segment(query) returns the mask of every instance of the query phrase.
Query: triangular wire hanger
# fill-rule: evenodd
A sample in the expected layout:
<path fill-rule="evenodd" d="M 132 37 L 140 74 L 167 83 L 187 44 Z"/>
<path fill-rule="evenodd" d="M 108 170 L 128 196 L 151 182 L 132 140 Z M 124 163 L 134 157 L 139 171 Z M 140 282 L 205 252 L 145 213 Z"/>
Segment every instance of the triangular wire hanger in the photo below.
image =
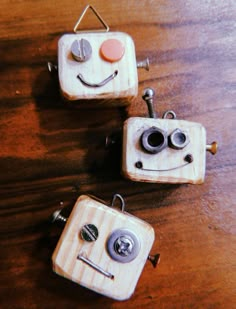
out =
<path fill-rule="evenodd" d="M 108 32 L 109 30 L 109 26 L 107 24 L 96 10 L 92 5 L 87 5 L 80 16 L 76 24 L 73 29 L 75 33 L 86 32 Z M 104 29 L 96 30 L 78 30 L 80 24 L 85 15 L 90 8 L 94 14 L 100 22 L 103 25 Z"/>

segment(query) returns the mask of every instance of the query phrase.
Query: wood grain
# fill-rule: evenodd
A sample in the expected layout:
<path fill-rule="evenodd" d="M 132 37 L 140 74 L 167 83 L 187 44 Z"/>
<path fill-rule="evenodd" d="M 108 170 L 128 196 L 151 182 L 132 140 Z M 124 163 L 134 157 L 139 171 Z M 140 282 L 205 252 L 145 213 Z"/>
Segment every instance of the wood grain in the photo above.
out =
<path fill-rule="evenodd" d="M 124 176 L 134 181 L 138 181 L 158 183 L 182 183 L 201 184 L 204 182 L 205 172 L 206 143 L 206 133 L 205 129 L 201 124 L 183 120 L 171 119 L 159 119 L 136 117 L 132 117 L 125 121 L 123 132 L 122 165 L 122 172 Z M 150 128 L 161 130 L 162 141 L 159 137 L 155 138 L 154 145 L 160 149 L 160 146 L 164 145 L 164 140 L 166 140 L 166 147 L 156 154 L 146 151 L 142 145 L 141 139 L 145 132 L 149 132 Z M 177 129 L 182 130 L 189 139 L 189 143 L 182 149 L 173 149 L 168 143 L 168 137 Z M 186 156 L 192 156 L 190 161 L 185 160 Z M 137 167 L 137 162 L 141 165 Z"/>
<path fill-rule="evenodd" d="M 236 4 L 232 1 L 152 0 L 138 1 L 92 1 L 94 5 L 113 31 L 120 31 L 130 34 L 135 44 L 137 59 L 150 58 L 150 71 L 138 71 L 139 86 L 137 99 L 127 108 L 94 108 L 68 104 L 61 99 L 58 82 L 47 73 L 47 61 L 57 61 L 57 41 L 63 34 L 70 33 L 83 8 L 87 5 L 86 1 L 60 1 L 56 3 L 44 0 L 32 1 L 11 1 L 1 0 L 0 53 L 1 65 L 0 86 L 0 134 L 1 138 L 0 157 L 1 174 L 0 179 L 1 213 L 0 242 L 1 248 L 0 261 L 1 281 L 0 296 L 1 308 L 123 308 L 234 308 L 236 301 L 235 239 L 236 229 L 235 161 L 236 41 Z M 63 203 L 68 214 L 79 195 L 90 193 L 108 202 L 114 192 L 122 193 L 128 206 L 127 211 L 152 225 L 155 230 L 156 240 L 152 251 L 161 253 L 161 261 L 154 274 L 151 264 L 146 265 L 138 283 L 134 296 L 128 301 L 118 302 L 92 292 L 54 274 L 52 270 L 51 255 L 61 234 L 61 229 L 50 224 L 49 216 Z M 200 186 L 165 184 L 134 183 L 121 177 L 121 149 L 118 143 L 106 149 L 104 145 L 106 136 L 121 129 L 127 117 L 147 116 L 146 107 L 141 97 L 144 87 L 152 87 L 156 92 L 156 110 L 161 116 L 165 110 L 173 109 L 179 119 L 203 123 L 210 141 L 214 138 L 219 142 L 219 150 L 216 156 L 206 155 L 206 182 Z M 86 27 L 93 28 L 93 18 L 88 16 L 84 23 Z"/>
<path fill-rule="evenodd" d="M 69 217 L 52 257 L 53 268 L 56 273 L 64 277 L 101 294 L 117 300 L 128 300 L 134 292 L 138 280 L 145 265 L 155 238 L 153 228 L 147 223 L 129 214 L 107 206 L 103 202 L 95 200 L 91 197 L 82 195 L 77 200 Z M 130 262 L 124 263 L 114 260 L 109 253 L 107 246 L 108 241 L 113 233 L 124 229 L 130 232 L 137 237 L 138 243 L 136 244 L 137 252 L 137 256 Z M 98 228 L 98 236 L 96 241 L 92 242 L 87 242 L 82 239 L 80 235 L 81 231 L 86 224 L 91 224 Z M 96 265 L 109 274 L 113 276 L 112 278 L 105 276 L 82 261 L 78 261 L 78 255 L 82 255 L 87 260 L 91 261 Z"/>
<path fill-rule="evenodd" d="M 136 57 L 134 44 L 132 39 L 128 34 L 118 32 L 95 33 L 68 34 L 61 37 L 58 44 L 58 63 L 60 87 L 63 95 L 66 99 L 74 101 L 77 100 L 84 100 L 83 102 L 78 102 L 78 104 L 89 104 L 87 100 L 96 99 L 108 99 L 107 104 L 113 101 L 110 99 L 116 99 L 117 105 L 127 105 L 137 96 L 138 90 L 138 80 L 136 62 Z M 125 48 L 125 53 L 121 60 L 117 62 L 111 63 L 102 59 L 100 53 L 100 48 L 103 42 L 109 39 L 115 39 L 120 41 Z M 83 63 L 74 60 L 71 51 L 72 42 L 85 39 L 91 44 L 92 52 L 91 58 Z M 84 80 L 90 84 L 99 84 L 117 71 L 117 75 L 110 81 L 101 87 L 90 87 L 83 85 L 77 77 L 80 73 Z M 106 104 L 106 100 L 101 101 Z"/>

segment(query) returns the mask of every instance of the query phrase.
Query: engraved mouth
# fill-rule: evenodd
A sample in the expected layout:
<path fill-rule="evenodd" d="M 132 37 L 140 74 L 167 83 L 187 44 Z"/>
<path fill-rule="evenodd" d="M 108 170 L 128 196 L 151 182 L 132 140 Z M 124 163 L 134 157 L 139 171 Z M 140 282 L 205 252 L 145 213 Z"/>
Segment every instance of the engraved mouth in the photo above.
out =
<path fill-rule="evenodd" d="M 77 77 L 81 82 L 84 85 L 88 87 L 92 87 L 94 88 L 101 87 L 105 85 L 110 81 L 114 79 L 118 74 L 118 70 L 115 70 L 114 73 L 109 76 L 105 79 L 99 83 L 91 83 L 85 80 L 82 74 L 78 74 Z"/>

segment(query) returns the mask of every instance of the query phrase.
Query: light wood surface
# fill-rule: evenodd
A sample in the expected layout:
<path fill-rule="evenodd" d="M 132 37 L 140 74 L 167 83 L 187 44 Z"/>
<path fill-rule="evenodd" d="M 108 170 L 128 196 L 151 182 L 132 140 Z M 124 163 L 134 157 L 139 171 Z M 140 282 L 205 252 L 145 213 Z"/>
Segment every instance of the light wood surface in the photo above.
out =
<path fill-rule="evenodd" d="M 4 309 L 99 308 L 105 309 L 132 308 L 195 308 L 216 308 L 231 309 L 236 307 L 236 272 L 235 267 L 236 245 L 235 135 L 236 69 L 236 1 L 175 0 L 113 1 L 95 0 L 91 2 L 110 26 L 110 31 L 128 33 L 135 43 L 137 61 L 150 58 L 150 71 L 138 70 L 139 85 L 137 98 L 126 108 L 92 108 L 62 101 L 59 84 L 47 71 L 47 61 L 57 62 L 57 44 L 61 36 L 71 31 L 87 1 L 1 0 L 0 53 L 1 70 L 0 79 L 0 134 L 1 138 L 0 155 L 0 213 L 1 217 L 0 234 L 0 307 Z M 62 228 L 52 225 L 49 219 L 52 213 L 60 207 L 65 208 L 65 215 L 69 215 L 79 194 L 94 194 L 109 203 L 113 193 L 120 193 L 125 199 L 129 213 L 149 223 L 155 230 L 155 240 L 152 251 L 161 253 L 161 262 L 154 271 L 150 262 L 145 265 L 133 295 L 128 301 L 120 302 L 98 294 L 55 274 L 52 270 L 51 257 L 62 232 Z M 178 118 L 203 124 L 207 133 L 207 143 L 217 139 L 220 148 L 216 156 L 206 153 L 206 170 L 205 181 L 202 185 L 141 183 L 128 180 L 121 176 L 121 149 L 117 143 L 107 150 L 104 145 L 106 136 L 117 130 L 122 130 L 124 121 L 131 117 L 147 117 L 147 108 L 141 97 L 145 87 L 155 88 L 156 111 L 161 115 L 164 111 L 174 109 Z M 94 20 L 89 17 L 84 22 L 84 27 L 94 29 Z"/>
<path fill-rule="evenodd" d="M 138 90 L 138 77 L 136 63 L 136 56 L 134 43 L 131 37 L 127 34 L 118 32 L 95 33 L 68 34 L 61 37 L 59 41 L 58 52 L 59 78 L 61 90 L 64 97 L 69 100 L 114 99 L 117 105 L 128 105 L 132 99 L 137 96 Z M 102 59 L 100 52 L 100 48 L 103 42 L 109 39 L 115 39 L 120 41 L 125 47 L 125 53 L 121 60 L 111 63 Z M 92 54 L 90 59 L 82 63 L 74 60 L 71 54 L 71 45 L 76 40 L 80 40 L 85 39 L 92 45 Z M 83 85 L 77 77 L 78 74 L 82 74 L 84 79 L 91 84 L 98 84 L 113 74 L 116 70 L 118 73 L 114 78 L 103 86 L 99 87 L 90 87 Z M 101 101 L 109 105 L 111 100 Z M 86 104 L 86 101 L 77 103 Z"/>
<path fill-rule="evenodd" d="M 160 183 L 184 183 L 201 184 L 204 182 L 205 172 L 206 143 L 206 134 L 205 129 L 201 124 L 188 121 L 172 119 L 159 119 L 135 117 L 132 117 L 125 122 L 123 132 L 123 146 L 122 171 L 124 176 L 134 181 L 138 181 Z M 152 127 L 160 129 L 167 133 L 166 140 L 174 130 L 179 129 L 184 132 L 189 139 L 189 143 L 182 149 L 173 149 L 167 145 L 165 149 L 155 154 L 149 153 L 141 146 L 141 138 L 144 132 Z M 186 162 L 185 158 L 188 154 L 191 156 L 193 161 L 191 162 Z M 136 165 L 137 162 L 143 165 L 140 169 Z"/>
<path fill-rule="evenodd" d="M 114 208 L 109 207 L 87 196 L 81 196 L 78 199 L 68 220 L 52 257 L 54 271 L 58 274 L 82 285 L 99 293 L 118 300 L 125 300 L 130 298 L 133 293 L 143 268 L 145 265 L 154 241 L 154 230 L 149 224 L 124 212 L 119 211 Z M 137 257 L 133 260 L 127 263 L 122 263 L 114 260 L 109 254 L 109 250 L 107 250 L 107 243 L 112 234 L 119 230 L 126 230 L 131 232 L 137 237 L 140 248 Z M 92 242 L 87 242 L 81 238 L 80 234 L 82 229 L 86 224 L 92 224 L 97 227 L 99 233 L 96 241 Z M 111 274 L 114 278 L 107 277 L 78 259 L 78 255 L 82 255 L 87 259 L 91 261 L 102 269 Z M 152 271 L 149 275 L 152 276 Z"/>

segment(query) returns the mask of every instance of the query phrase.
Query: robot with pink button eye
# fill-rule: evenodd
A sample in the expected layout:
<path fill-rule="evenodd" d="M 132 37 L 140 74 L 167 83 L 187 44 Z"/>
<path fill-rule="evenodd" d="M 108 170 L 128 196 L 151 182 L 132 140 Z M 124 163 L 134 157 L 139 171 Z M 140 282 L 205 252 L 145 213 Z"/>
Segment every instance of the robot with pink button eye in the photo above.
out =
<path fill-rule="evenodd" d="M 58 44 L 58 70 L 60 89 L 63 97 L 70 101 L 94 99 L 98 99 L 113 105 L 126 105 L 130 103 L 132 99 L 136 97 L 138 92 L 138 79 L 137 68 L 142 67 L 149 71 L 149 63 L 148 59 L 137 63 L 136 60 L 135 47 L 132 39 L 128 34 L 120 32 L 109 32 L 109 28 L 93 6 L 88 5 L 84 10 L 74 28 L 74 34 L 66 34 L 61 37 Z M 104 29 L 95 31 L 82 31 L 77 29 L 88 9 L 91 9 L 104 27 Z M 49 62 L 49 71 L 54 66 Z"/>

